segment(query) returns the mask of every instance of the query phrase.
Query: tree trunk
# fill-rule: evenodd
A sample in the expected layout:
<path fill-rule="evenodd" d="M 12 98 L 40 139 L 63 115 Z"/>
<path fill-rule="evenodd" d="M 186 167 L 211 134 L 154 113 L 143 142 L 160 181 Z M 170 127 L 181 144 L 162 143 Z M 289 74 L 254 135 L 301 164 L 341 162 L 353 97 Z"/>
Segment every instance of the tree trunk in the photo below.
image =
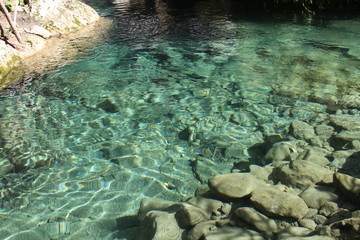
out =
<path fill-rule="evenodd" d="M 4 4 L 3 0 L 0 0 L 0 10 L 4 13 L 6 18 L 10 25 L 13 30 L 14 33 L 16 37 L 20 44 L 21 42 L 22 44 L 22 41 L 20 36 L 15 25 L 12 20 Z"/>

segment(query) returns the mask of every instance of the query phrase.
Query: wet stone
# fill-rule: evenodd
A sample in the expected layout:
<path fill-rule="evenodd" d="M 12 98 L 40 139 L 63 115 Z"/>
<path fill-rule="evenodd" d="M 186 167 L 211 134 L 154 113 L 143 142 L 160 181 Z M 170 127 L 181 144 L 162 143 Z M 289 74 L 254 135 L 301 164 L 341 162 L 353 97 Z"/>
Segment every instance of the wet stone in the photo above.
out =
<path fill-rule="evenodd" d="M 327 220 L 328 219 L 324 216 L 319 214 L 315 216 L 314 215 L 313 219 L 316 224 L 324 224 Z"/>
<path fill-rule="evenodd" d="M 313 208 L 309 208 L 309 209 L 305 216 L 303 217 L 306 218 L 312 218 L 317 215 L 318 211 L 318 209 Z"/>
<path fill-rule="evenodd" d="M 226 174 L 219 175 L 210 179 L 209 180 L 209 188 L 222 196 L 230 198 L 241 198 L 250 195 L 250 193 L 254 191 L 254 189 L 258 188 L 265 185 L 265 182 L 248 173 L 232 173 Z"/>
<path fill-rule="evenodd" d="M 324 203 L 319 211 L 319 213 L 327 217 L 328 217 L 338 211 L 339 208 L 338 207 L 337 203 L 333 202 L 327 202 L 325 203 Z"/>
<path fill-rule="evenodd" d="M 290 160 L 291 152 L 294 152 L 295 147 L 290 143 L 286 142 L 277 142 L 279 143 L 275 143 L 270 150 L 266 153 L 265 158 L 267 161 L 274 162 L 279 162 L 285 160 Z"/>
<path fill-rule="evenodd" d="M 313 127 L 307 123 L 302 121 L 294 120 L 291 125 L 293 134 L 296 138 L 305 140 L 309 140 L 315 137 L 315 132 Z"/>
<path fill-rule="evenodd" d="M 356 115 L 340 114 L 342 115 L 331 115 L 330 117 L 330 121 L 337 126 L 347 130 L 360 130 L 360 116 Z"/>
<path fill-rule="evenodd" d="M 339 198 L 338 197 L 337 195 L 333 193 L 334 189 L 335 188 L 323 186 L 318 186 L 314 187 L 310 187 L 303 192 L 299 196 L 304 200 L 308 207 L 318 209 L 322 206 L 327 202 L 331 201 L 335 201 Z"/>
<path fill-rule="evenodd" d="M 176 211 L 175 216 L 176 219 L 180 227 L 184 228 L 185 229 L 193 226 L 201 222 L 205 221 L 210 220 L 211 214 L 202 210 L 202 209 L 190 204 L 185 203 L 181 203 L 183 204 L 180 204 L 180 208 Z"/>
<path fill-rule="evenodd" d="M 298 187 L 304 189 L 317 183 L 324 183 L 329 184 L 333 182 L 333 171 L 330 170 L 312 162 L 303 160 L 298 160 L 294 161 L 289 163 L 291 164 L 286 164 L 275 168 L 273 172 L 274 177 L 284 184 Z"/>
<path fill-rule="evenodd" d="M 249 224 L 253 226 L 259 231 L 263 233 L 267 238 L 271 238 L 273 234 L 278 232 L 278 228 L 276 222 L 273 220 L 255 210 L 255 209 L 247 207 L 242 207 L 244 208 L 240 208 L 236 209 L 232 217 L 232 221 L 233 221 L 235 225 L 239 225 L 241 226 L 242 221 L 244 221 Z"/>
<path fill-rule="evenodd" d="M 313 163 L 315 163 L 321 166 L 325 166 L 329 164 L 331 162 L 325 156 L 331 153 L 319 147 L 308 146 L 306 149 L 297 156 L 297 160 L 304 160 L 309 161 Z"/>
<path fill-rule="evenodd" d="M 307 228 L 311 230 L 315 230 L 315 229 L 317 225 L 313 220 L 309 219 L 301 219 L 298 221 L 299 225 L 299 226 Z"/>
<path fill-rule="evenodd" d="M 359 196 L 360 190 L 360 179 L 344 174 L 340 173 L 335 173 L 334 176 L 334 185 L 336 186 L 346 194 L 353 199 L 357 198 Z"/>
<path fill-rule="evenodd" d="M 308 211 L 308 207 L 302 199 L 296 195 L 289 193 L 280 191 L 273 188 L 268 187 L 266 188 L 260 188 L 255 190 L 252 194 L 250 199 L 253 203 L 256 208 L 268 216 L 289 217 L 297 219 L 303 218 Z"/>
<path fill-rule="evenodd" d="M 323 124 L 322 124 L 315 126 L 315 131 L 317 135 L 322 137 L 327 140 L 328 139 L 334 134 L 334 128 L 331 126 Z"/>
<path fill-rule="evenodd" d="M 139 235 L 139 239 L 150 240 L 181 240 L 183 231 L 178 225 L 174 215 L 174 213 L 170 213 L 158 211 L 151 211 L 146 214 L 140 226 Z"/>
<path fill-rule="evenodd" d="M 119 110 L 118 106 L 114 104 L 114 103 L 107 99 L 101 103 L 100 102 L 97 106 L 97 108 L 99 108 L 105 111 L 106 112 L 110 113 L 114 113 L 119 112 Z"/>
<path fill-rule="evenodd" d="M 349 142 L 357 140 L 358 142 L 360 139 L 360 131 L 358 130 L 356 131 L 344 130 L 334 136 L 337 137 L 335 138 L 341 139 L 345 141 L 347 141 Z"/>

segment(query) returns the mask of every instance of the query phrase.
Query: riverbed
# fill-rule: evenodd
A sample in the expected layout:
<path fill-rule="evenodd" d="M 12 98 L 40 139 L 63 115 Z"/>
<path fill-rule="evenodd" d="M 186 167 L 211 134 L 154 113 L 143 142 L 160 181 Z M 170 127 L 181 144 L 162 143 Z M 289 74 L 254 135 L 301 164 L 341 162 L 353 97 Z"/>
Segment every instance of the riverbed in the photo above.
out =
<path fill-rule="evenodd" d="M 103 17 L 112 21 L 112 28 L 96 46 L 88 47 L 73 45 L 82 54 L 65 65 L 39 74 L 34 74 L 2 91 L 0 100 L 1 158 L 10 159 L 18 165 L 14 172 L 2 176 L 1 220 L 0 239 L 125 239 L 120 231 L 132 225 L 131 221 L 119 223 L 118 219 L 136 214 L 140 201 L 148 196 L 169 200 L 180 201 L 194 195 L 196 188 L 206 183 L 208 178 L 237 169 L 245 169 L 252 163 L 262 164 L 262 153 L 248 150 L 270 138 L 286 138 L 292 121 L 297 120 L 320 123 L 340 109 L 350 109 L 354 115 L 360 112 L 360 18 L 357 14 L 330 15 L 322 14 L 314 15 L 304 12 L 250 11 L 224 0 L 223 4 L 204 1 L 190 4 L 157 1 L 131 2 L 117 0 L 112 3 L 89 2 Z"/>

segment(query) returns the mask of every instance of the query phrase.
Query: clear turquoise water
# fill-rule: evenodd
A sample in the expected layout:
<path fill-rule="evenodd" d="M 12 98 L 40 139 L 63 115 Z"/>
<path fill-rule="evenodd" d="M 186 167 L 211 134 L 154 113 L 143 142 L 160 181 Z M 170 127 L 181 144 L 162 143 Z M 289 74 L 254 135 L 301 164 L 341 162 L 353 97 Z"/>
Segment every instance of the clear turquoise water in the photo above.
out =
<path fill-rule="evenodd" d="M 33 167 L 35 161 L 46 166 L 27 170 L 19 167 L 16 172 L 2 177 L 1 186 L 7 195 L 1 198 L 0 239 L 124 239 L 127 235 L 122 231 L 127 224 L 119 224 L 116 219 L 136 213 L 141 199 L 151 197 L 173 200 L 183 200 L 194 194 L 195 189 L 215 174 L 228 172 L 234 167 L 246 167 L 254 157 L 248 149 L 258 143 L 262 143 L 267 136 L 278 135 L 285 137 L 290 122 L 295 119 L 323 122 L 326 112 L 332 112 L 352 101 L 356 105 L 360 91 L 360 16 L 311 16 L 306 14 L 237 12 L 236 6 L 209 4 L 205 2 L 189 5 L 179 5 L 167 3 L 128 5 L 124 0 L 111 3 L 90 2 L 104 16 L 113 20 L 113 27 L 103 42 L 72 63 L 3 91 L 0 107 L 0 123 L 2 143 L 1 157 Z"/>

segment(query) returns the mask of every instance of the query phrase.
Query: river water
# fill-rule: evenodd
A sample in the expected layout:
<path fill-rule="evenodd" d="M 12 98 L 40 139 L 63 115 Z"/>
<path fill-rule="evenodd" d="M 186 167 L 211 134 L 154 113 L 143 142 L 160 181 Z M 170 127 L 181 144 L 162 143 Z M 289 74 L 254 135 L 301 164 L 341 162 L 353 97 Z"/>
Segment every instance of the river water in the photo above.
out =
<path fill-rule="evenodd" d="M 130 216 L 135 214 L 142 199 L 149 197 L 180 201 L 194 195 L 195 190 L 216 174 L 230 172 L 232 168 L 245 169 L 251 163 L 263 164 L 262 153 L 248 150 L 270 138 L 286 138 L 290 123 L 295 119 L 318 122 L 325 121 L 326 114 L 335 112 L 340 108 L 347 107 L 356 111 L 360 105 L 360 19 L 358 14 L 333 15 L 285 12 L 259 11 L 227 1 L 204 1 L 180 4 L 173 1 L 128 1 L 116 0 L 112 2 L 88 2 L 104 17 L 112 21 L 111 29 L 100 44 L 84 51 L 76 60 L 55 70 L 34 76 L 4 90 L 0 100 L 1 158 L 11 161 L 16 167 L 14 173 L 4 174 L 1 178 L 2 193 L 0 219 L 0 239 L 127 239 L 125 229 L 132 226 L 133 220 Z"/>

